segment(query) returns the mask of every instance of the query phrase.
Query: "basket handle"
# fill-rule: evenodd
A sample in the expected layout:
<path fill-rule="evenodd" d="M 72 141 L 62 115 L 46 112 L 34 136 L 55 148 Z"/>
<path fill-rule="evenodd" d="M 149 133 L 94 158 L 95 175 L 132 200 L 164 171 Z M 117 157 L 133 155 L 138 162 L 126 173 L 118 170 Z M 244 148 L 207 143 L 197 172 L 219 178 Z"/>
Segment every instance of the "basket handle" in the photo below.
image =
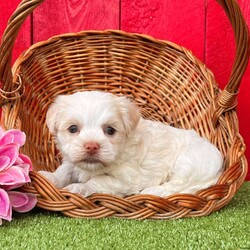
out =
<path fill-rule="evenodd" d="M 237 105 L 237 98 L 241 81 L 242 78 L 247 66 L 249 58 L 249 34 L 247 25 L 240 8 L 236 0 L 217 0 L 221 5 L 226 13 L 233 28 L 236 42 L 236 53 L 234 62 L 229 80 L 226 86 L 220 94 L 215 107 L 215 112 L 213 118 L 213 123 L 215 127 L 221 114 L 225 112 L 235 108 Z"/>
<path fill-rule="evenodd" d="M 21 96 L 17 94 L 20 87 L 21 83 L 14 83 L 13 80 L 12 69 L 11 71 L 12 65 L 12 53 L 15 41 L 19 31 L 22 25 L 26 19 L 33 11 L 37 6 L 41 4 L 44 0 L 23 0 L 18 6 L 15 11 L 12 15 L 9 20 L 6 28 L 2 37 L 0 48 L 0 81 L 2 85 L 0 89 L 0 106 L 4 105 L 6 101 L 17 99 Z M 16 84 L 14 91 L 13 89 L 13 84 Z"/>
<path fill-rule="evenodd" d="M 236 42 L 236 54 L 234 63 L 228 83 L 218 99 L 216 110 L 213 121 L 216 124 L 220 114 L 237 106 L 237 95 L 241 79 L 247 66 L 249 54 L 248 29 L 238 4 L 236 0 L 217 0 L 221 5 L 225 11 L 232 25 L 234 31 Z M 44 0 L 23 0 L 19 5 L 9 20 L 7 27 L 3 35 L 0 50 L 0 80 L 2 83 L 2 87 L 0 90 L 0 99 L 10 100 L 20 98 L 16 93 L 20 87 L 18 84 L 16 90 L 12 90 L 13 78 L 11 67 L 12 52 L 15 40 L 20 29 L 23 23 L 26 19 L 37 6 L 41 4 Z"/>

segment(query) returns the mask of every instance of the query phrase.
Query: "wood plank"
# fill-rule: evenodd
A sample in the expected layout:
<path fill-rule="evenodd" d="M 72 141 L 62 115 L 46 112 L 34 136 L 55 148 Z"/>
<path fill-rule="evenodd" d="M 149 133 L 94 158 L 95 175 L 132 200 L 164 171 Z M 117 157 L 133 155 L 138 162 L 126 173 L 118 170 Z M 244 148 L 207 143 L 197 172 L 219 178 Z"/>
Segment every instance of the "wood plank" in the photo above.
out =
<path fill-rule="evenodd" d="M 66 0 L 47 0 L 40 6 L 37 9 L 34 13 L 34 42 L 42 41 L 47 39 L 52 36 L 65 33 L 72 32 L 77 32 L 83 30 L 88 30 L 119 29 L 119 0 L 111 0 L 107 1 L 101 0 L 91 0 L 93 1 L 86 0 L 82 1 Z"/>
<path fill-rule="evenodd" d="M 224 88 L 228 80 L 232 67 L 235 54 L 235 45 L 233 31 L 229 21 L 224 11 L 220 5 L 214 0 L 208 0 L 207 3 L 206 41 L 206 59 L 205 57 L 206 64 L 212 71 L 215 75 L 215 77 L 221 88 Z"/>
<path fill-rule="evenodd" d="M 248 65 L 248 67 L 242 80 L 241 85 L 240 91 L 238 97 L 238 106 L 237 110 L 239 122 L 239 127 L 241 136 L 244 138 L 244 141 L 246 145 L 246 156 L 248 161 L 249 167 L 250 165 L 250 135 L 249 131 L 250 125 L 250 114 L 249 110 L 250 106 L 250 85 L 249 87 L 250 79 L 250 65 Z M 250 167 L 249 169 L 247 178 L 250 182 Z"/>
<path fill-rule="evenodd" d="M 31 21 L 30 17 L 29 17 L 22 26 L 22 27 L 16 40 L 16 41 L 13 52 L 13 63 L 19 55 L 26 49 L 31 45 Z M 7 25 L 7 22 L 13 12 L 21 1 L 22 0 L 13 0 L 9 1 L 1 1 L 0 6 L 0 17 L 1 15 L 0 22 L 0 38 L 2 38 L 3 33 Z"/>
<path fill-rule="evenodd" d="M 250 165 L 250 135 L 249 131 L 250 123 L 250 115 L 249 111 L 250 103 L 250 65 L 249 63 L 241 83 L 241 86 L 238 99 L 238 110 L 239 122 L 240 132 L 244 139 L 247 147 L 246 150 L 246 158 L 247 156 L 249 167 Z M 249 28 L 250 26 L 250 4 L 249 0 L 240 0 L 239 2 L 244 16 L 247 22 Z M 248 173 L 246 180 L 250 180 L 250 167 Z"/>
<path fill-rule="evenodd" d="M 235 56 L 235 41 L 232 28 L 222 8 L 213 0 L 208 0 L 207 11 L 207 22 L 206 51 L 206 62 L 208 67 L 214 72 L 216 80 L 219 84 L 220 88 L 224 88 L 229 78 Z M 249 131 L 250 117 L 249 109 L 250 105 L 250 67 L 249 64 L 242 81 L 240 91 L 238 98 L 238 107 L 237 107 L 240 130 L 240 132 L 244 139 L 247 147 L 246 155 L 249 163 L 250 163 L 250 135 Z M 250 6 L 248 0 L 239 0 L 240 5 L 243 13 L 249 25 L 250 25 Z M 250 180 L 250 171 L 249 171 L 247 179 Z"/>
<path fill-rule="evenodd" d="M 204 60 L 204 44 L 205 10 L 205 1 L 197 0 L 190 1 L 190 0 L 177 1 L 169 0 L 143 0 L 139 1 L 135 0 L 121 0 L 121 28 L 126 31 L 131 32 L 148 34 L 160 39 L 168 40 L 192 50 L 195 55 L 202 60 Z"/>

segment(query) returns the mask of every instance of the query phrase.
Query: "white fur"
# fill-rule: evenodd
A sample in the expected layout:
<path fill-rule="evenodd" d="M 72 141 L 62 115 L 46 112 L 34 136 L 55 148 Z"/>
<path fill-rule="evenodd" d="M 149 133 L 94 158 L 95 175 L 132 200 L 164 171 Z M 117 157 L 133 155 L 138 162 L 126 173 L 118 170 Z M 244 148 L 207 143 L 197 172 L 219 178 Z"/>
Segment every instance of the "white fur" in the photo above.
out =
<path fill-rule="evenodd" d="M 200 137 L 194 130 L 187 130 L 174 128 L 159 122 L 152 121 L 141 118 L 138 108 L 125 97 L 118 97 L 109 93 L 93 91 L 85 91 L 66 96 L 58 96 L 50 107 L 47 114 L 47 124 L 51 132 L 55 135 L 57 145 L 63 156 L 63 162 L 54 173 L 39 171 L 54 183 L 57 188 L 64 188 L 72 192 L 88 196 L 94 193 L 104 193 L 122 196 L 141 193 L 158 195 L 162 197 L 177 193 L 193 193 L 216 183 L 222 169 L 223 159 L 218 149 L 205 139 Z M 97 143 L 101 146 L 96 153 L 90 155 L 86 152 L 85 145 L 91 142 Z M 116 129 L 115 135 L 109 135 L 104 132 L 107 125 Z M 68 129 L 71 125 L 77 125 L 80 130 L 76 133 L 70 133 Z"/>

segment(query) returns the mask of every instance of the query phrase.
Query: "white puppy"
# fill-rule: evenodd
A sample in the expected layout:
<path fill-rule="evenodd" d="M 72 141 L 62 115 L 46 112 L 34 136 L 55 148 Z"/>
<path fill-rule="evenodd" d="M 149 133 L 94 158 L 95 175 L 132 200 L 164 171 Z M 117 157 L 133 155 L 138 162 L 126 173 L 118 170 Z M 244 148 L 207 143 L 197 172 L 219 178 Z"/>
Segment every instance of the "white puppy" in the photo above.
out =
<path fill-rule="evenodd" d="M 63 156 L 63 162 L 54 173 L 39 171 L 45 176 L 58 188 L 64 188 L 72 192 L 88 196 L 94 193 L 104 193 L 122 196 L 141 193 L 165 196 L 176 193 L 193 193 L 216 183 L 222 169 L 223 160 L 222 156 L 217 148 L 192 130 L 177 129 L 162 123 L 143 119 L 137 107 L 125 97 L 119 97 L 109 93 L 93 91 L 77 92 L 72 95 L 58 96 L 48 110 L 46 120 L 50 131 L 55 135 L 57 146 Z"/>

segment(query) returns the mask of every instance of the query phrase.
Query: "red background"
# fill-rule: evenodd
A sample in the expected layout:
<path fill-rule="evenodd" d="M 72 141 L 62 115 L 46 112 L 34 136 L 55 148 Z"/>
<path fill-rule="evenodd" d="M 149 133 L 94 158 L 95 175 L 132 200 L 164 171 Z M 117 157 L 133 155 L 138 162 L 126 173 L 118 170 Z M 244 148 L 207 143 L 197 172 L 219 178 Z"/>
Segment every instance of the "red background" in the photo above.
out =
<path fill-rule="evenodd" d="M 160 39 L 168 40 L 183 46 L 189 49 L 213 71 L 220 88 L 224 88 L 229 77 L 235 53 L 235 44 L 232 29 L 228 20 L 223 10 L 215 0 L 107 0 L 46 0 L 41 6 L 40 5 L 24 24 L 16 42 L 12 60 L 15 60 L 19 54 L 33 43 L 45 40 L 54 35 L 70 32 L 76 32 L 81 30 L 94 29 L 100 30 L 107 29 L 121 29 L 130 32 L 134 32 L 148 34 Z M 240 132 L 244 139 L 247 146 L 246 156 L 250 164 L 250 112 L 247 111 L 250 107 L 250 66 L 248 66 L 241 84 L 240 92 L 238 98 L 238 105 L 237 109 L 239 120 Z M 0 1 L 0 38 L 6 26 L 8 19 L 20 2 L 20 0 Z M 249 0 L 238 0 L 243 13 L 250 26 L 250 5 Z M 247 178 L 250 181 L 250 171 Z"/>

